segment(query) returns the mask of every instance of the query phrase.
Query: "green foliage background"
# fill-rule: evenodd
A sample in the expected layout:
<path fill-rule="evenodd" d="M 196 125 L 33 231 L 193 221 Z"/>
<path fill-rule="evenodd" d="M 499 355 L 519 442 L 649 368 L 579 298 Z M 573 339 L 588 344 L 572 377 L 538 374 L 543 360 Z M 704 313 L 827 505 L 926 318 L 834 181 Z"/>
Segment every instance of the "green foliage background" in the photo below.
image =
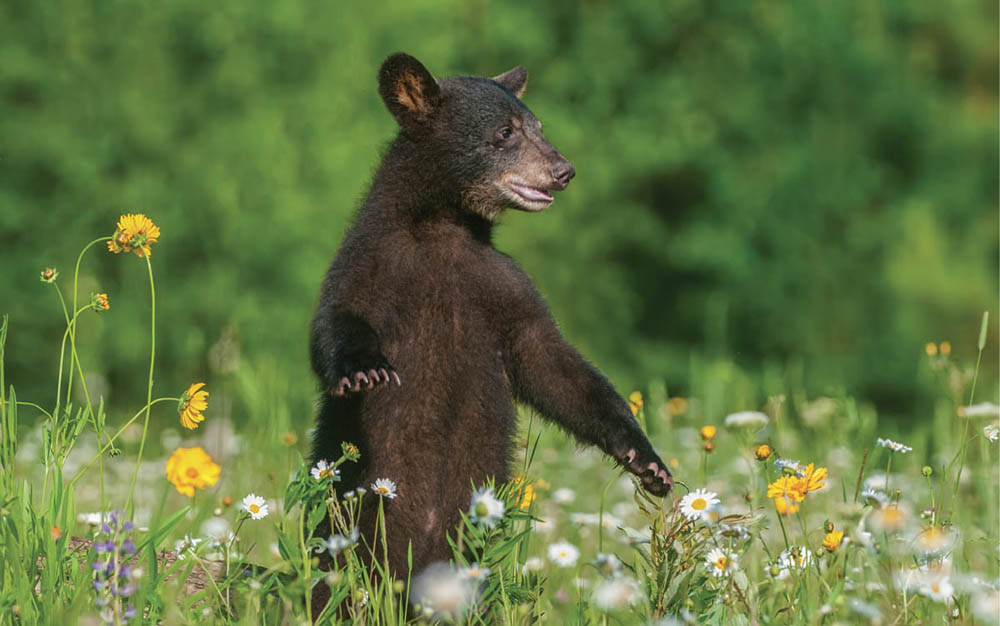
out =
<path fill-rule="evenodd" d="M 973 355 L 980 313 L 997 305 L 997 7 L 995 2 L 647 2 L 324 2 L 289 0 L 275 3 L 177 1 L 152 3 L 81 1 L 0 3 L 0 311 L 12 315 L 7 370 L 22 396 L 43 400 L 50 391 L 33 382 L 57 368 L 53 356 L 64 322 L 36 275 L 53 264 L 69 279 L 77 250 L 100 233 L 110 235 L 120 212 L 146 212 L 164 232 L 152 256 L 159 294 L 158 389 L 182 391 L 191 380 L 211 379 L 208 350 L 225 332 L 236 338 L 246 360 L 267 361 L 284 377 L 308 387 L 307 328 L 321 278 L 394 125 L 375 93 L 375 72 L 382 58 L 398 49 L 418 56 L 436 75 L 493 75 L 522 63 L 531 73 L 525 101 L 545 123 L 547 137 L 577 165 L 578 178 L 544 215 L 509 214 L 499 230 L 498 243 L 534 276 L 569 338 L 624 387 L 661 379 L 672 392 L 687 392 L 692 361 L 730 354 L 752 377 L 792 365 L 810 390 L 844 387 L 875 402 L 883 412 L 905 414 L 919 405 L 918 357 L 927 341 L 950 340 L 966 362 Z M 81 326 L 79 343 L 107 382 L 104 392 L 112 405 L 141 403 L 142 391 L 123 382 L 148 359 L 148 289 L 144 263 L 97 252 L 84 263 L 84 291 L 108 291 L 113 311 Z M 995 351 L 986 358 L 987 376 L 996 377 Z"/>

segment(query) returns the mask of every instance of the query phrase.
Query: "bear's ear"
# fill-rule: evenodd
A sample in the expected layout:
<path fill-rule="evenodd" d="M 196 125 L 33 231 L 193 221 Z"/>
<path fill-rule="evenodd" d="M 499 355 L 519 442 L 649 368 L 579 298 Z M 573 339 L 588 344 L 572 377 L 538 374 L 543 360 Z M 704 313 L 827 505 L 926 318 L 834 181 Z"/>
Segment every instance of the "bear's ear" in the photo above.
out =
<path fill-rule="evenodd" d="M 492 79 L 506 88 L 513 93 L 516 97 L 520 99 L 525 91 L 527 80 L 527 72 L 522 66 L 518 66 L 500 75 L 493 77 Z"/>
<path fill-rule="evenodd" d="M 399 124 L 405 130 L 415 130 L 427 122 L 439 104 L 441 93 L 438 83 L 417 59 L 404 53 L 394 53 L 383 62 L 378 74 L 379 92 L 387 107 Z"/>

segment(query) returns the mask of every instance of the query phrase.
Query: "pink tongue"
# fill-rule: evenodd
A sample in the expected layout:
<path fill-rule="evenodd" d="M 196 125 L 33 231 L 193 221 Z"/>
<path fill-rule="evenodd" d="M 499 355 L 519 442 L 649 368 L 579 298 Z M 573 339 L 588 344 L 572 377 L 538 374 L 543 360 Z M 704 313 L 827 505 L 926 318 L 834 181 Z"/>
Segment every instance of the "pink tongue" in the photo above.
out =
<path fill-rule="evenodd" d="M 544 191 L 523 185 L 514 184 L 514 186 L 520 194 L 530 200 L 545 201 L 550 201 L 554 198 L 550 194 Z"/>

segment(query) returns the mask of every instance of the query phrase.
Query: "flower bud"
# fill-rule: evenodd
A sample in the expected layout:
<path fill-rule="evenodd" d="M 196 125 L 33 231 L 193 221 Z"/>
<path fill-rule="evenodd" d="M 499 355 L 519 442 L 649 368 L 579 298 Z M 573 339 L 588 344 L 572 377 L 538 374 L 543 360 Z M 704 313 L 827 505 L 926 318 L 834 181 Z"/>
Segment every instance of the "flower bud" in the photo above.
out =
<path fill-rule="evenodd" d="M 762 444 L 756 449 L 755 453 L 756 459 L 763 461 L 769 458 L 772 452 L 770 446 L 766 444 Z"/>

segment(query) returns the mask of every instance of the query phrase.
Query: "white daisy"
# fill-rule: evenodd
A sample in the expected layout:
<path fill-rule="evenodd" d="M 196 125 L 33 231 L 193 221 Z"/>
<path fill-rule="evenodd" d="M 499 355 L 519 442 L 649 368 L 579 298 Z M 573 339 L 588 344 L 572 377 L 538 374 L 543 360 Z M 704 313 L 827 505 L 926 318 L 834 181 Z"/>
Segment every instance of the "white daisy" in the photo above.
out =
<path fill-rule="evenodd" d="M 1000 428 L 996 425 L 991 424 L 984 427 L 983 432 L 985 438 L 992 442 L 997 442 L 1000 437 Z"/>
<path fill-rule="evenodd" d="M 334 556 L 341 551 L 346 549 L 357 543 L 359 539 L 359 529 L 355 526 L 346 537 L 340 534 L 335 534 L 327 539 L 322 541 L 321 545 L 314 550 L 318 553 L 325 550 L 329 552 L 330 556 Z"/>
<path fill-rule="evenodd" d="M 522 574 L 525 575 L 529 573 L 535 573 L 539 572 L 544 568 L 544 564 L 541 558 L 535 557 L 531 557 L 526 560 L 522 567 Z"/>
<path fill-rule="evenodd" d="M 723 422 L 727 428 L 739 428 L 743 427 L 759 429 L 767 425 L 769 420 L 767 415 L 758 411 L 742 411 L 728 415 Z"/>
<path fill-rule="evenodd" d="M 1000 416 L 1000 406 L 991 402 L 985 402 L 974 405 L 959 407 L 959 415 L 965 417 L 995 417 Z"/>
<path fill-rule="evenodd" d="M 563 541 L 550 544 L 548 551 L 548 559 L 560 567 L 572 567 L 576 563 L 579 556 L 579 550 L 573 544 Z"/>
<path fill-rule="evenodd" d="M 189 553 L 195 553 L 198 547 L 204 540 L 200 538 L 192 537 L 186 534 L 182 539 L 175 542 L 175 552 L 179 560 L 183 560 L 187 555 Z"/>
<path fill-rule="evenodd" d="M 575 499 L 575 493 L 572 489 L 566 488 L 559 488 L 553 492 L 552 497 L 555 502 L 563 505 L 572 503 Z"/>
<path fill-rule="evenodd" d="M 371 486 L 373 492 L 382 497 L 393 499 L 397 497 L 396 483 L 387 478 L 378 478 Z"/>
<path fill-rule="evenodd" d="M 641 589 L 638 583 L 633 579 L 624 577 L 619 577 L 604 580 L 594 591 L 594 602 L 597 607 L 603 610 L 608 611 L 624 608 L 636 604 L 641 601 L 642 597 Z"/>
<path fill-rule="evenodd" d="M 784 550 L 779 556 L 778 563 L 779 567 L 786 570 L 796 569 L 801 570 L 809 567 L 812 562 L 812 554 L 807 548 L 800 546 L 794 546 L 789 549 Z"/>
<path fill-rule="evenodd" d="M 716 577 L 720 577 L 728 575 L 737 568 L 738 565 L 734 554 L 716 547 L 706 555 L 706 561 L 710 572 Z"/>
<path fill-rule="evenodd" d="M 912 451 L 912 448 L 901 443 L 889 439 L 877 438 L 877 445 L 891 450 L 895 452 L 906 453 Z"/>
<path fill-rule="evenodd" d="M 780 458 L 773 460 L 773 464 L 779 471 L 784 473 L 786 470 L 800 477 L 802 477 L 804 473 L 801 463 L 795 460 Z"/>
<path fill-rule="evenodd" d="M 869 488 L 867 488 L 861 492 L 861 497 L 864 502 L 870 505 L 880 508 L 885 506 L 888 504 L 889 500 L 888 496 L 883 492 L 885 491 Z"/>
<path fill-rule="evenodd" d="M 340 471 L 326 460 L 324 459 L 317 462 L 317 463 L 310 471 L 311 476 L 316 480 L 319 481 L 327 479 L 338 480 L 340 479 Z"/>
<path fill-rule="evenodd" d="M 421 605 L 423 613 L 429 618 L 455 621 L 460 620 L 477 601 L 480 584 L 458 573 L 451 565 L 444 563 L 435 563 L 428 566 L 415 577 L 411 589 L 411 597 L 415 603 Z"/>
<path fill-rule="evenodd" d="M 463 576 L 471 580 L 482 581 L 486 580 L 490 573 L 490 569 L 477 563 L 473 563 L 472 565 L 460 569 L 459 573 Z"/>
<path fill-rule="evenodd" d="M 369 595 L 366 589 L 358 589 L 354 595 L 355 600 L 359 607 L 363 607 L 367 605 L 369 599 Z"/>
<path fill-rule="evenodd" d="M 253 520 L 259 520 L 268 516 L 269 512 L 269 506 L 263 497 L 251 493 L 242 499 L 241 509 L 249 513 Z"/>
<path fill-rule="evenodd" d="M 935 580 L 930 580 L 918 588 L 918 592 L 927 597 L 938 602 L 945 603 L 949 602 L 951 597 L 954 592 L 954 588 L 948 578 L 942 578 Z"/>
<path fill-rule="evenodd" d="M 505 511 L 505 504 L 494 495 L 492 488 L 482 487 L 473 493 L 471 500 L 469 511 L 470 520 L 474 523 L 483 525 L 493 529 L 497 522 L 502 518 Z"/>
<path fill-rule="evenodd" d="M 710 511 L 712 507 L 720 503 L 716 493 L 708 491 L 704 489 L 698 489 L 682 497 L 680 504 L 680 509 L 682 514 L 688 519 L 693 521 L 698 519 L 707 520 Z"/>

